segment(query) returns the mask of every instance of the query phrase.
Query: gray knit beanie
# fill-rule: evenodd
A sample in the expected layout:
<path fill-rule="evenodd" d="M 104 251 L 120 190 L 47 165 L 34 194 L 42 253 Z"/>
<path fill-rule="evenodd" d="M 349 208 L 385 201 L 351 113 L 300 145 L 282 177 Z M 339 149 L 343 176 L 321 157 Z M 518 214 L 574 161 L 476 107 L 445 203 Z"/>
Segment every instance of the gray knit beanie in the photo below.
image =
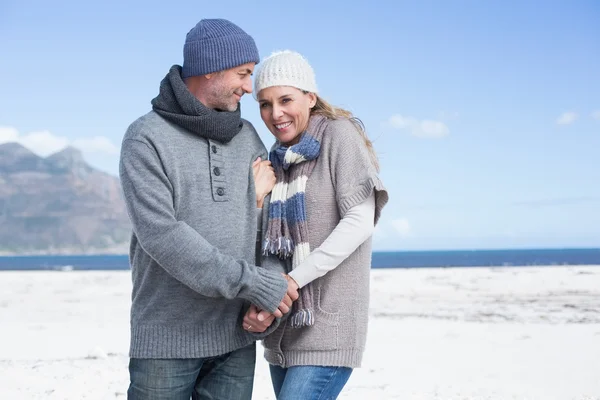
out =
<path fill-rule="evenodd" d="M 203 19 L 187 33 L 183 51 L 184 57 L 182 74 L 183 78 L 208 74 L 229 69 L 250 62 L 258 63 L 260 59 L 258 50 L 252 37 L 235 24 L 225 19 Z"/>

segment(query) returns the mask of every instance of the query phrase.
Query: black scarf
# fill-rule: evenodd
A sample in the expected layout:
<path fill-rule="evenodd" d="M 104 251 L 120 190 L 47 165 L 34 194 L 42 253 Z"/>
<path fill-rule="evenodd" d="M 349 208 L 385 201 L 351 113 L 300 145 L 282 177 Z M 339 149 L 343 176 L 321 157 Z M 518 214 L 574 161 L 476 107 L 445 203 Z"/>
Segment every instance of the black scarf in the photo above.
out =
<path fill-rule="evenodd" d="M 241 130 L 243 123 L 241 119 L 240 105 L 235 112 L 219 111 L 211 109 L 202 104 L 187 88 L 181 76 L 182 67 L 174 64 L 165 78 L 161 81 L 159 95 L 151 101 L 153 110 L 167 120 L 202 137 L 224 143 L 228 142 Z"/>

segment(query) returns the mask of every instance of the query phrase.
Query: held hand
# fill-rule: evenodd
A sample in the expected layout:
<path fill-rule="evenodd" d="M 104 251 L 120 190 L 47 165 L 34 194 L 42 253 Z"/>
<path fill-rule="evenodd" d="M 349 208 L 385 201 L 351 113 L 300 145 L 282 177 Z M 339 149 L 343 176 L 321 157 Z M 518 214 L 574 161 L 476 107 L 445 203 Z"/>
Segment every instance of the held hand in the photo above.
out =
<path fill-rule="evenodd" d="M 244 317 L 243 322 L 243 328 L 249 332 L 258 333 L 262 333 L 271 325 L 275 318 L 274 314 L 271 314 L 266 311 L 260 311 L 255 305 L 251 305 L 249 309 Z"/>
<path fill-rule="evenodd" d="M 288 288 L 286 293 L 283 299 L 274 314 L 278 318 L 289 312 L 291 309 L 293 301 L 297 300 L 299 296 L 298 292 L 299 288 L 297 283 L 292 278 L 285 274 L 282 274 L 286 279 L 288 283 Z"/>
<path fill-rule="evenodd" d="M 252 164 L 253 174 L 255 185 L 257 205 L 258 208 L 262 208 L 264 197 L 271 192 L 276 182 L 275 173 L 270 161 L 266 160 L 263 161 L 259 156 Z"/>
<path fill-rule="evenodd" d="M 284 274 L 284 276 L 288 282 L 288 288 L 287 293 L 293 301 L 297 300 L 299 296 L 298 292 L 299 288 L 299 286 L 295 280 L 293 278 L 286 274 Z"/>

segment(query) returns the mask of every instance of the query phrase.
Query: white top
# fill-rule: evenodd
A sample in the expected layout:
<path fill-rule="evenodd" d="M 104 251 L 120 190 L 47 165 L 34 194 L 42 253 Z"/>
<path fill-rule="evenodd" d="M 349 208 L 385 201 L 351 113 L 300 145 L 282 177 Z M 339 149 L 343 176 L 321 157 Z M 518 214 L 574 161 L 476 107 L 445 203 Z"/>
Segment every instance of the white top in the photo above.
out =
<path fill-rule="evenodd" d="M 345 259 L 350 255 L 367 239 L 371 236 L 374 230 L 375 195 L 371 194 L 364 202 L 349 209 L 333 231 L 319 247 L 313 250 L 303 262 L 289 274 L 301 288 L 316 279 L 321 277 L 338 266 Z M 257 242 L 261 243 L 262 209 L 257 207 Z"/>
<path fill-rule="evenodd" d="M 334 269 L 356 250 L 361 244 L 371 236 L 374 230 L 375 200 L 375 196 L 373 192 L 364 202 L 349 209 L 332 232 L 322 244 L 317 248 L 311 251 L 309 256 L 289 274 L 297 283 L 301 288 L 316 279 L 321 277 L 330 271 Z"/>

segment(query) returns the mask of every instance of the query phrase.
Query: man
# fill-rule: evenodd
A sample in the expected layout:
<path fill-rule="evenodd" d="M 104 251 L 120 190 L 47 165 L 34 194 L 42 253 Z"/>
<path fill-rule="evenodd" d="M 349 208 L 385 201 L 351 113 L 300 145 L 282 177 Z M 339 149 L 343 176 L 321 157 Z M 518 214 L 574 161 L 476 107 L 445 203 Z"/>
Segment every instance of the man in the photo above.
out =
<path fill-rule="evenodd" d="M 297 288 L 278 272 L 255 266 L 256 215 L 257 201 L 252 167 L 259 156 L 266 160 L 266 149 L 251 124 L 240 117 L 239 99 L 251 90 L 251 75 L 259 56 L 254 40 L 238 26 L 225 19 L 201 20 L 186 36 L 183 66 L 174 65 L 160 85 L 159 95 L 151 101 L 152 110 L 131 124 L 124 137 L 121 151 L 120 174 L 126 204 L 133 227 L 130 252 L 133 286 L 131 316 L 130 373 L 129 399 L 243 399 L 251 399 L 255 359 L 255 338 L 241 326 L 243 316 L 250 303 L 281 318 L 297 297 Z"/>

